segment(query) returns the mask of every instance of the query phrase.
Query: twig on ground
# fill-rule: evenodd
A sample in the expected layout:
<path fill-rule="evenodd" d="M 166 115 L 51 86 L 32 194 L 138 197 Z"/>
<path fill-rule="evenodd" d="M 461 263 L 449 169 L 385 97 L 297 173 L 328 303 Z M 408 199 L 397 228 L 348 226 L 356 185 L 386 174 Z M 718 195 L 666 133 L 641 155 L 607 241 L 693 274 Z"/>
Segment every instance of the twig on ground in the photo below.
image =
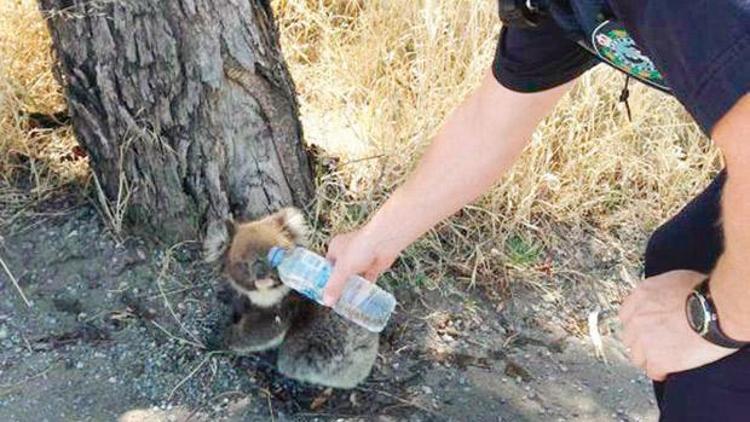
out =
<path fill-rule="evenodd" d="M 21 333 L 21 337 L 26 347 L 29 352 L 33 352 L 33 348 L 26 337 L 22 334 Z"/>
<path fill-rule="evenodd" d="M 31 304 L 25 295 L 18 282 L 6 264 L 4 260 L 0 256 L 0 263 L 16 289 L 19 293 L 24 302 L 28 308 L 32 308 Z"/>
<path fill-rule="evenodd" d="M 171 259 L 172 251 L 177 247 L 190 242 L 181 242 L 174 245 L 167 250 L 165 254 L 161 269 L 156 279 L 156 283 L 165 305 L 176 322 L 182 331 L 192 338 L 194 340 L 189 344 L 196 344 L 202 349 L 206 348 L 200 340 L 191 332 L 183 324 L 176 314 L 162 286 L 162 280 L 165 276 L 168 270 Z"/>
<path fill-rule="evenodd" d="M 607 324 L 612 317 L 612 313 L 608 311 L 595 310 L 589 313 L 587 320 L 588 330 L 589 337 L 594 348 L 595 357 L 602 360 L 605 364 L 609 363 L 606 355 L 600 327 Z"/>
<path fill-rule="evenodd" d="M 170 392 L 166 400 L 170 401 L 176 391 L 191 378 L 205 365 L 212 356 L 218 354 L 223 353 L 223 351 L 214 351 L 206 354 L 204 358 L 190 373 L 177 384 L 173 388 Z"/>
<path fill-rule="evenodd" d="M 599 330 L 598 324 L 599 311 L 597 310 L 589 313 L 587 320 L 589 337 L 592 343 L 594 350 L 595 357 L 603 359 L 606 364 L 606 357 L 604 351 L 603 344 Z"/>
<path fill-rule="evenodd" d="M 370 389 L 361 387 L 356 389 L 365 392 L 380 394 L 393 399 L 399 402 L 404 404 L 421 410 L 434 416 L 442 418 L 443 416 L 430 409 L 415 402 L 401 398 L 385 391 Z"/>
<path fill-rule="evenodd" d="M 30 381 L 44 376 L 54 368 L 59 365 L 59 361 L 55 361 L 42 371 L 34 375 L 30 376 L 23 380 L 17 382 L 6 384 L 0 385 L 0 397 L 8 394 L 16 390 L 26 383 Z"/>
<path fill-rule="evenodd" d="M 183 343 L 188 344 L 203 350 L 207 348 L 205 345 L 188 340 L 182 337 L 177 336 L 171 333 L 155 321 L 150 321 L 158 328 L 166 334 L 171 338 Z"/>
<path fill-rule="evenodd" d="M 272 422 L 275 422 L 275 418 L 272 404 L 271 399 L 271 392 L 266 389 L 262 389 L 259 391 L 262 391 L 266 397 L 269 409 L 269 412 L 271 419 Z"/>
<path fill-rule="evenodd" d="M 203 283 L 197 284 L 187 287 L 170 290 L 164 292 L 165 295 L 170 296 L 175 294 L 197 289 L 197 288 L 204 287 L 210 284 L 210 282 L 205 282 Z M 139 295 L 134 295 L 134 298 L 144 298 L 147 300 L 152 300 L 162 296 L 162 293 L 151 295 L 149 296 L 147 292 Z"/>

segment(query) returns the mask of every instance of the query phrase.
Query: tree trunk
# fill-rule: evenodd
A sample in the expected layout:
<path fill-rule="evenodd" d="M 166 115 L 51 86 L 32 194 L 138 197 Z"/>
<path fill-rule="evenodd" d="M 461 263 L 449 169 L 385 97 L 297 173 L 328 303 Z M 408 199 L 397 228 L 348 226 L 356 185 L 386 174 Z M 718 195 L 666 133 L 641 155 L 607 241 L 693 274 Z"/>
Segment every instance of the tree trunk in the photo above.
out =
<path fill-rule="evenodd" d="M 89 153 L 93 171 L 110 201 L 121 203 L 128 198 L 125 222 L 130 231 L 168 242 L 199 238 L 224 235 L 224 221 L 231 216 L 240 219 L 254 218 L 287 205 L 305 205 L 313 195 L 312 170 L 303 146 L 294 86 L 280 52 L 278 36 L 267 0 L 40 0 L 40 7 L 48 21 L 57 58 L 57 70 L 66 89 L 68 103 L 77 138 Z"/>

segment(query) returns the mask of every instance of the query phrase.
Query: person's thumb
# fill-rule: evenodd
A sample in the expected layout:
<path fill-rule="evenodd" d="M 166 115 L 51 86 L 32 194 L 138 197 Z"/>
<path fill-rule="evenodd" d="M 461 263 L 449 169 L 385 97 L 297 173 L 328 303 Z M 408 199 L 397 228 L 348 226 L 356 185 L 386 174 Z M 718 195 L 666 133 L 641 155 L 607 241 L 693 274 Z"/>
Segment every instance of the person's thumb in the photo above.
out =
<path fill-rule="evenodd" d="M 334 306 L 343 292 L 347 278 L 350 276 L 348 268 L 342 265 L 334 265 L 329 279 L 324 290 L 323 300 L 326 305 L 330 307 Z"/>
<path fill-rule="evenodd" d="M 364 278 L 372 283 L 375 283 L 381 273 L 381 270 L 377 269 L 376 267 L 372 267 L 372 268 L 365 272 L 363 275 Z"/>

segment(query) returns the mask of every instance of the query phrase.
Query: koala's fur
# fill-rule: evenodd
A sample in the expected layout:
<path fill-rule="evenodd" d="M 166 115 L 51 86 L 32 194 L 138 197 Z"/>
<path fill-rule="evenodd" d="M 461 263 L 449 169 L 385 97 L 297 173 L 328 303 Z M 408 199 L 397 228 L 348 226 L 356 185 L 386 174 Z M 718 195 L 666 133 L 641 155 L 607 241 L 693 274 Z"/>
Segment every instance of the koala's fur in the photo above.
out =
<path fill-rule="evenodd" d="M 291 290 L 280 282 L 277 275 L 266 263 L 267 253 L 272 246 L 289 247 L 295 245 L 305 245 L 307 229 L 301 213 L 294 208 L 286 208 L 259 220 L 229 225 L 229 244 L 224 253 L 224 270 L 232 286 L 238 293 L 233 305 L 233 320 L 225 335 L 226 346 L 237 353 L 245 354 L 279 347 L 277 364 L 279 371 L 288 377 L 307 382 L 338 388 L 353 388 L 368 376 L 376 358 L 378 347 L 378 335 L 344 319 L 327 308 L 318 305 Z"/>

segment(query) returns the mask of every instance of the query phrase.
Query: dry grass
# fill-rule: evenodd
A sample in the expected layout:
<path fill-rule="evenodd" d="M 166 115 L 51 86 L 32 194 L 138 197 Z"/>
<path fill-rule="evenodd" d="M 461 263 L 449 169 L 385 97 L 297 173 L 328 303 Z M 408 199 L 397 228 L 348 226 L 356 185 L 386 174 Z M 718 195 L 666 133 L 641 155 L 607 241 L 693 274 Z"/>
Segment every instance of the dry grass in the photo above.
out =
<path fill-rule="evenodd" d="M 631 97 L 633 120 L 631 124 L 618 100 L 625 76 L 602 66 L 587 74 L 534 134 L 532 144 L 514 170 L 483 198 L 425 236 L 406 253 L 400 279 L 418 284 L 457 278 L 495 290 L 509 280 L 521 281 L 541 290 L 545 299 L 562 305 L 569 287 L 584 288 L 606 305 L 629 288 L 628 280 L 637 279 L 643 247 L 648 231 L 673 213 L 706 184 L 720 164 L 718 155 L 676 100 L 635 83 Z M 359 225 L 404 178 L 444 118 L 478 82 L 491 63 L 499 27 L 495 2 L 460 0 L 398 2 L 394 1 L 278 0 L 276 4 L 285 54 L 298 87 L 307 139 L 353 162 L 342 169 L 347 183 L 346 192 L 321 203 L 339 230 Z"/>
<path fill-rule="evenodd" d="M 7 0 L 0 2 L 0 222 L 7 221 L 20 209 L 31 201 L 37 200 L 74 181 L 82 181 L 88 174 L 88 164 L 86 159 L 71 159 L 71 152 L 77 144 L 70 128 L 45 129 L 31 128 L 25 113 L 35 112 L 49 114 L 66 109 L 61 90 L 52 73 L 49 37 L 46 26 L 36 8 L 36 2 L 32 0 Z M 31 188 L 18 190 L 11 187 L 20 184 Z"/>
<path fill-rule="evenodd" d="M 562 301 L 564 286 L 597 286 L 604 303 L 622 293 L 620 272 L 634 274 L 647 231 L 677 210 L 692 195 L 705 185 L 719 164 L 719 157 L 675 100 L 637 85 L 631 97 L 634 121 L 630 124 L 617 100 L 624 77 L 602 66 L 585 76 L 533 136 L 533 143 L 514 170 L 483 198 L 427 235 L 406 253 L 403 268 L 414 283 L 452 277 L 467 279 L 468 283 L 496 287 L 498 280 L 519 279 L 542 290 L 549 300 Z M 307 139 L 342 157 L 341 173 L 321 179 L 321 201 L 317 211 L 327 213 L 337 231 L 359 225 L 404 178 L 447 113 L 476 85 L 491 61 L 498 29 L 495 2 L 460 0 L 381 1 L 343 0 L 278 0 L 274 3 L 281 29 L 284 49 L 298 88 Z M 7 0 L 0 3 L 0 174 L 6 180 L 21 174 L 30 174 L 36 196 L 86 176 L 86 161 L 61 161 L 75 142 L 69 130 L 29 131 L 18 110 L 53 112 L 65 106 L 50 69 L 49 40 L 33 0 Z M 598 272 L 600 258 L 613 254 L 614 267 Z M 329 188 L 342 179 L 347 183 L 345 193 Z"/>

